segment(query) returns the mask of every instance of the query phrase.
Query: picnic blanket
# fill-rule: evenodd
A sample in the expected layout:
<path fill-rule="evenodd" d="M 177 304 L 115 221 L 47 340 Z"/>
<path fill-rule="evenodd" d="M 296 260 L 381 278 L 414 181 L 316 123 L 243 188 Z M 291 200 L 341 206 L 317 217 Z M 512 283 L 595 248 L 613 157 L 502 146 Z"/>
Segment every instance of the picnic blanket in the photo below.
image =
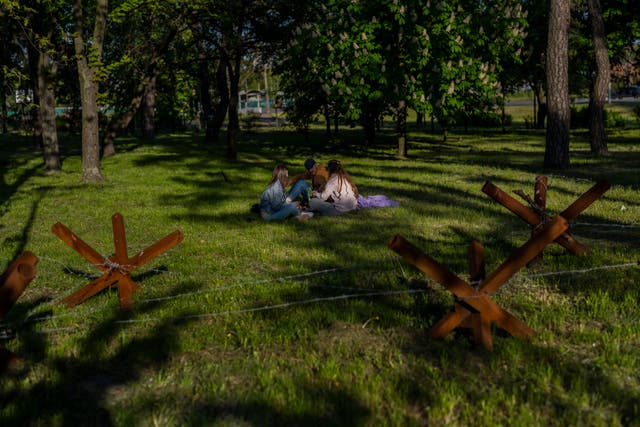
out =
<path fill-rule="evenodd" d="M 379 195 L 365 196 L 359 195 L 357 201 L 357 209 L 375 208 L 390 207 L 395 207 L 400 205 L 400 203 L 394 200 L 390 199 L 384 195 Z"/>

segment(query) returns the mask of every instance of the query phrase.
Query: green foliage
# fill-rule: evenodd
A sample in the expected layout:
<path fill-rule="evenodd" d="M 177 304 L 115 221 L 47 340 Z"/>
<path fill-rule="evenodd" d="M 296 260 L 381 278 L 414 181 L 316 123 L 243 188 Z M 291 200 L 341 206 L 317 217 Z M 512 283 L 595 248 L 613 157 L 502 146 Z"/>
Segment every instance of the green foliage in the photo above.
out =
<path fill-rule="evenodd" d="M 520 2 L 502 1 L 489 6 L 472 2 L 427 2 L 379 0 L 366 2 L 334 0 L 315 4 L 315 13 L 309 13 L 314 18 L 300 25 L 291 40 L 279 69 L 285 91 L 295 100 L 307 98 L 317 100 L 314 113 L 327 103 L 337 114 L 353 120 L 361 119 L 372 106 L 376 106 L 378 115 L 389 109 L 394 110 L 401 102 L 418 112 L 436 115 L 441 122 L 447 122 L 460 111 L 473 109 L 479 111 L 496 104 L 496 97 L 501 95 L 500 77 L 505 61 L 518 62 L 526 23 Z"/>
<path fill-rule="evenodd" d="M 589 110 L 588 107 L 581 108 L 571 107 L 571 127 L 574 129 L 588 129 L 590 120 Z M 604 120 L 605 128 L 610 129 L 620 129 L 625 127 L 625 121 L 620 112 L 604 109 Z"/>
<path fill-rule="evenodd" d="M 248 114 L 241 117 L 241 120 L 243 128 L 244 129 L 248 131 L 254 131 L 260 119 L 260 116 L 256 114 Z"/>
<path fill-rule="evenodd" d="M 504 124 L 501 114 L 489 111 L 471 111 L 469 114 L 461 110 L 455 117 L 454 125 L 472 127 L 489 127 L 498 128 L 504 125 L 508 126 L 512 124 L 512 117 L 509 115 L 505 115 L 504 120 Z"/>
<path fill-rule="evenodd" d="M 611 129 L 616 128 L 620 129 L 625 127 L 625 121 L 620 113 L 614 111 L 610 111 L 605 109 L 604 112 L 604 116 L 605 128 Z"/>
<path fill-rule="evenodd" d="M 474 238 L 484 244 L 487 272 L 493 271 L 530 237 L 530 227 L 479 191 L 487 179 L 509 192 L 520 188 L 531 195 L 536 175 L 543 174 L 544 134 L 536 131 L 452 134 L 447 142 L 419 130 L 411 133 L 415 146 L 410 157 L 398 161 L 389 131 L 376 146 L 360 147 L 361 132 L 343 129 L 341 144 L 326 144 L 322 129 L 312 124 L 307 145 L 293 132 L 258 129 L 241 141 L 238 162 L 225 161 L 225 147 L 201 145 L 202 135 L 160 135 L 154 143 L 123 137 L 117 155 L 102 160 L 107 182 L 82 186 L 79 139 L 63 139 L 63 173 L 45 176 L 30 136 L 0 135 L 0 264 L 2 271 L 19 252 L 30 249 L 39 256 L 38 275 L 0 325 L 4 346 L 25 358 L 22 375 L 4 375 L 0 384 L 2 425 L 274 425 L 477 425 L 632 426 L 640 416 L 638 289 L 640 240 L 638 200 L 639 130 L 621 130 L 609 142 L 610 157 L 602 158 L 580 155 L 590 150 L 582 131 L 572 135 L 572 149 L 577 155 L 565 176 L 549 175 L 547 213 L 559 213 L 600 179 L 610 179 L 613 187 L 572 222 L 571 235 L 593 251 L 577 258 L 555 244 L 546 248 L 542 260 L 518 273 L 492 298 L 538 333 L 529 342 L 516 339 L 494 328 L 491 354 L 473 345 L 466 330 L 457 330 L 441 342 L 429 338 L 429 329 L 454 307 L 450 293 L 387 248 L 390 237 L 399 233 L 466 281 L 466 248 Z M 338 217 L 266 223 L 248 212 L 270 178 L 273 165 L 284 161 L 295 174 L 310 153 L 320 162 L 339 157 L 364 195 L 384 194 L 402 203 L 396 208 L 363 210 Z M 138 286 L 132 311 L 119 311 L 117 289 L 107 289 L 71 310 L 56 302 L 90 282 L 100 272 L 50 232 L 58 220 L 106 257 L 114 251 L 110 217 L 117 211 L 124 216 L 130 256 L 178 228 L 185 234 L 184 242 L 131 274 Z"/>

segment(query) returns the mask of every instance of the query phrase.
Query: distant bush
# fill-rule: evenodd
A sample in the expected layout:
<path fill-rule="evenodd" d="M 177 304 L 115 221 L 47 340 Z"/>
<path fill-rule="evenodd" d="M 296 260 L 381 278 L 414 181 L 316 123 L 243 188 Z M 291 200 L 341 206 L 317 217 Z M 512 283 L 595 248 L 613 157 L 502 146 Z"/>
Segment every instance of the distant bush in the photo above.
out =
<path fill-rule="evenodd" d="M 619 112 L 611 111 L 604 110 L 605 128 L 624 128 L 625 124 L 624 120 L 622 116 Z"/>
<path fill-rule="evenodd" d="M 575 108 L 571 108 L 571 129 L 588 129 L 590 120 L 589 107 L 579 109 Z M 613 129 L 614 128 L 625 128 L 625 123 L 623 117 L 619 112 L 611 111 L 604 109 L 604 118 L 605 128 Z"/>
<path fill-rule="evenodd" d="M 459 126 L 480 127 L 498 127 L 502 126 L 502 118 L 501 114 L 494 112 L 475 112 L 468 115 L 463 113 L 458 114 L 455 118 L 455 125 Z M 511 124 L 513 120 L 512 115 L 505 115 L 505 121 L 504 125 L 507 126 Z"/>
<path fill-rule="evenodd" d="M 260 116 L 256 114 L 246 114 L 248 115 L 241 116 L 241 118 L 240 119 L 244 130 L 251 131 L 251 130 L 255 129 L 260 119 Z"/>

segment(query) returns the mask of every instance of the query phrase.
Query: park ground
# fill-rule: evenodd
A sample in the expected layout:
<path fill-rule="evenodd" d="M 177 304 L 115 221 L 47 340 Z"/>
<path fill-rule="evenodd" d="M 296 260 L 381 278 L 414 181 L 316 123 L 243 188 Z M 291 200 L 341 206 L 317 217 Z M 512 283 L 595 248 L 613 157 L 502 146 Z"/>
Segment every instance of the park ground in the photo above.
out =
<path fill-rule="evenodd" d="M 2 345 L 25 358 L 23 367 L 0 380 L 0 425 L 235 426 L 379 426 L 383 425 L 640 426 L 640 308 L 640 173 L 640 127 L 627 106 L 616 104 L 627 124 L 609 132 L 609 157 L 592 157 L 584 129 L 572 132 L 570 169 L 563 171 L 543 170 L 544 132 L 523 126 L 529 108 L 512 106 L 514 125 L 506 131 L 490 129 L 451 132 L 446 142 L 428 129 L 410 128 L 409 157 L 397 159 L 392 130 L 384 130 L 375 145 L 362 146 L 360 129 L 344 128 L 328 141 L 320 123 L 306 137 L 289 128 L 258 127 L 242 134 L 238 162 L 226 162 L 224 145 L 204 145 L 200 134 L 161 134 L 152 144 L 132 137 L 119 139 L 118 154 L 102 161 L 105 183 L 82 185 L 79 140 L 62 137 L 63 172 L 50 176 L 43 173 L 39 154 L 33 152 L 29 138 L 13 134 L 0 136 L 1 165 L 0 174 L 0 269 L 26 249 L 39 256 L 38 274 L 1 325 Z M 572 236 L 591 250 L 579 258 L 555 243 L 546 247 L 540 260 L 518 272 L 491 298 L 536 332 L 530 340 L 516 338 L 494 326 L 492 352 L 474 343 L 469 331 L 459 328 L 441 340 L 433 340 L 428 332 L 455 304 L 450 292 L 387 247 L 392 236 L 401 235 L 463 280 L 468 280 L 466 250 L 474 239 L 484 245 L 487 273 L 493 271 L 530 238 L 530 227 L 480 191 L 487 180 L 511 194 L 520 189 L 531 196 L 536 176 L 548 176 L 547 210 L 555 216 L 599 181 L 608 180 L 612 187 L 571 223 Z M 400 202 L 400 207 L 364 210 L 338 217 L 266 223 L 248 210 L 263 190 L 276 163 L 284 162 L 296 173 L 310 154 L 321 162 L 339 157 L 364 195 L 383 194 Z M 142 290 L 134 294 L 131 310 L 120 310 L 117 288 L 108 289 L 72 309 L 58 303 L 101 273 L 51 232 L 52 226 L 59 221 L 106 257 L 114 252 L 111 219 L 116 212 L 123 215 L 130 255 L 178 229 L 185 240 L 130 275 Z"/>

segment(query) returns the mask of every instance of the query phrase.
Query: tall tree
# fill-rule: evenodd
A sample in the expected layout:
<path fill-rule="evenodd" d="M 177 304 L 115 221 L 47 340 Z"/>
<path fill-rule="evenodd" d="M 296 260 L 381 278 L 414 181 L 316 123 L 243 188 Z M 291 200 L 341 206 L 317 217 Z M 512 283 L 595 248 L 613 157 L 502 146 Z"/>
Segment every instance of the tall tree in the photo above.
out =
<path fill-rule="evenodd" d="M 33 131 L 35 145 L 42 148 L 45 171 L 50 174 L 61 170 L 61 162 L 59 150 L 58 136 L 55 118 L 55 95 L 54 90 L 57 66 L 56 58 L 62 39 L 57 21 L 57 17 L 62 6 L 57 2 L 51 1 L 44 4 L 33 1 L 23 1 L 18 4 L 9 2 L 2 3 L 10 20 L 17 24 L 20 29 L 22 44 L 18 49 L 26 54 L 25 59 L 28 64 L 30 78 L 33 91 L 34 112 Z"/>
<path fill-rule="evenodd" d="M 605 35 L 604 21 L 602 15 L 601 5 L 599 0 L 588 0 L 588 6 L 596 68 L 595 76 L 590 93 L 589 109 L 590 117 L 589 123 L 590 135 L 590 144 L 591 152 L 595 154 L 602 155 L 607 154 L 608 152 L 604 121 L 604 108 L 608 93 L 610 78 L 610 64 Z"/>
<path fill-rule="evenodd" d="M 37 55 L 37 84 L 39 125 L 41 133 L 45 171 L 49 173 L 61 171 L 61 163 L 56 122 L 54 85 L 56 77 L 57 65 L 53 57 L 57 49 L 56 42 L 58 34 L 56 30 L 55 6 L 52 2 L 46 4 L 44 8 L 52 8 L 45 13 L 41 9 L 33 15 L 35 41 L 38 41 L 37 48 L 29 50 Z"/>
<path fill-rule="evenodd" d="M 158 77 L 172 66 L 180 69 L 180 64 L 171 63 L 174 49 L 173 45 L 184 24 L 183 17 L 188 7 L 181 2 L 165 1 L 147 2 L 136 0 L 126 0 L 116 5 L 110 15 L 110 30 L 105 42 L 105 50 L 104 61 L 107 65 L 109 79 L 104 85 L 104 95 L 111 107 L 111 111 L 103 140 L 103 157 L 111 156 L 116 153 L 115 142 L 117 136 L 127 128 L 138 112 L 142 111 L 143 133 L 144 138 L 152 137 L 155 126 L 155 113 Z"/>
<path fill-rule="evenodd" d="M 240 65 L 243 57 L 250 54 L 254 47 L 254 34 L 250 25 L 250 19 L 252 2 L 244 0 L 235 0 L 224 3 L 213 2 L 206 0 L 193 1 L 194 16 L 192 20 L 192 29 L 194 38 L 201 48 L 209 49 L 211 46 L 217 53 L 220 65 L 224 67 L 216 72 L 216 88 L 220 84 L 224 84 L 222 99 L 228 101 L 226 114 L 228 114 L 227 135 L 227 157 L 234 161 L 237 157 L 237 142 L 240 130 L 238 110 L 238 95 L 240 75 Z M 207 117 L 207 132 L 212 135 L 212 140 L 216 139 L 218 131 L 208 127 L 214 125 L 215 116 L 219 118 L 220 112 L 214 116 L 208 93 L 201 96 Z M 209 81 L 209 68 L 204 66 L 200 69 L 201 91 L 210 91 L 209 83 L 203 88 L 203 81 Z M 263 2 L 254 2 L 260 4 Z"/>
<path fill-rule="evenodd" d="M 45 171 L 49 173 L 57 172 L 61 170 L 61 163 L 56 122 L 55 105 L 56 107 L 55 97 L 53 87 L 56 70 L 56 66 L 45 47 L 39 52 L 37 61 L 38 65 L 37 83 L 39 120 L 41 129 L 43 153 L 45 167 Z"/>
<path fill-rule="evenodd" d="M 142 118 L 142 135 L 144 139 L 151 140 L 155 138 L 155 108 L 156 80 L 155 76 L 150 81 L 146 88 L 141 102 Z"/>
<path fill-rule="evenodd" d="M 230 97 L 229 89 L 226 71 L 227 67 L 225 61 L 221 59 L 217 59 L 217 65 L 214 76 L 215 77 L 214 94 L 213 100 L 209 114 L 207 114 L 206 134 L 209 141 L 217 142 L 219 139 L 219 134 L 223 124 L 229 107 Z M 208 84 L 205 88 L 209 88 Z"/>
<path fill-rule="evenodd" d="M 206 42 L 215 47 L 222 62 L 226 68 L 226 79 L 216 79 L 220 83 L 225 82 L 228 86 L 227 157 L 234 161 L 237 157 L 238 151 L 237 144 L 240 133 L 238 92 L 242 69 L 242 62 L 245 57 L 257 55 L 271 44 L 276 45 L 279 40 L 287 38 L 291 27 L 295 25 L 297 12 L 305 2 L 293 2 L 282 0 L 266 1 L 235 0 L 224 2 L 218 2 L 207 0 L 198 0 L 191 3 L 201 22 L 206 22 Z"/>
<path fill-rule="evenodd" d="M 100 159 L 99 123 L 98 106 L 98 96 L 102 54 L 107 22 L 108 0 L 97 0 L 95 12 L 93 19 L 93 32 L 89 39 L 85 33 L 84 10 L 82 0 L 74 0 L 73 6 L 74 22 L 74 30 L 73 37 L 80 87 L 82 110 L 82 178 L 84 182 L 99 182 L 105 180 L 101 170 Z"/>
<path fill-rule="evenodd" d="M 3 48 L 0 52 L 0 120 L 2 123 L 2 133 L 8 133 L 8 105 L 11 98 L 14 97 L 21 81 L 26 78 L 24 67 L 20 65 L 26 61 L 20 61 L 20 55 L 16 53 L 22 51 L 20 44 L 15 35 L 20 33 L 18 22 L 13 17 L 14 11 L 19 5 L 10 3 L 6 4 L 6 0 L 0 0 L 0 44 Z"/>
<path fill-rule="evenodd" d="M 547 108 L 546 101 L 546 79 L 545 75 L 548 26 L 548 0 L 522 0 L 528 25 L 528 34 L 524 41 L 522 60 L 521 65 L 512 70 L 512 75 L 530 86 L 533 94 L 533 100 L 532 125 L 540 129 L 545 129 Z"/>
<path fill-rule="evenodd" d="M 548 119 L 544 164 L 545 168 L 563 169 L 569 167 L 570 109 L 568 71 L 569 29 L 571 16 L 570 2 L 565 0 L 550 0 L 547 51 L 546 73 L 547 85 Z"/>

